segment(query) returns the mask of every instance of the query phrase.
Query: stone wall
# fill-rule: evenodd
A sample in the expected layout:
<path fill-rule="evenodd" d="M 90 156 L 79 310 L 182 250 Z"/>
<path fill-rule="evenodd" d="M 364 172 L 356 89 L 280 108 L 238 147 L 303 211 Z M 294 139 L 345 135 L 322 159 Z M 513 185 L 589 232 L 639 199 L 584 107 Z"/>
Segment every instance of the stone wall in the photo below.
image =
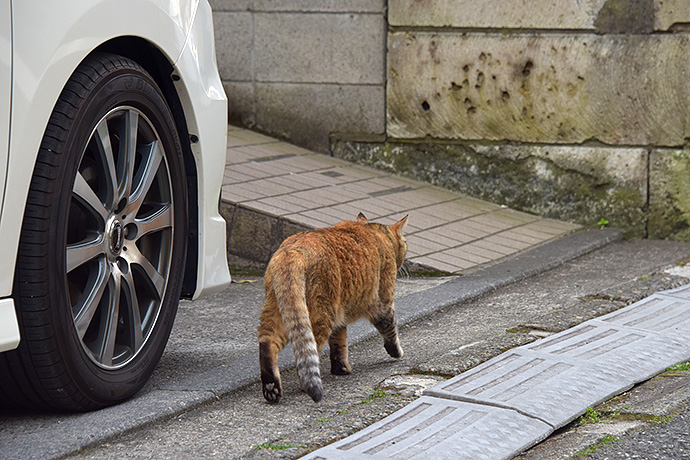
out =
<path fill-rule="evenodd" d="M 231 102 L 231 118 L 306 146 L 538 214 L 594 225 L 603 218 L 637 236 L 690 238 L 690 152 L 686 147 L 690 129 L 690 0 L 408 0 L 368 1 L 264 0 L 214 0 L 219 63 Z"/>
<path fill-rule="evenodd" d="M 368 135 L 374 134 L 383 135 L 385 131 L 385 57 L 386 41 L 385 0 L 210 0 L 213 7 L 219 69 L 229 98 L 231 122 L 262 131 L 326 153 L 330 147 L 329 135 L 340 132 Z"/>

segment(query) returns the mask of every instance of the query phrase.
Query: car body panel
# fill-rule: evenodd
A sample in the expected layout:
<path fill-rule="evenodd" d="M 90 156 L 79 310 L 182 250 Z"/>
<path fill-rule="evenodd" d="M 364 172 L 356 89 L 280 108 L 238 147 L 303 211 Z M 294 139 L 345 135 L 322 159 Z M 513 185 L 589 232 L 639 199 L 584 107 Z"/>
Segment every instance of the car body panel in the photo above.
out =
<path fill-rule="evenodd" d="M 176 84 L 188 122 L 188 130 L 200 139 L 192 147 L 197 168 L 199 188 L 199 256 L 195 297 L 221 289 L 230 281 L 225 252 L 225 224 L 218 212 L 218 197 L 224 169 L 227 125 L 227 102 L 217 70 L 213 45 L 211 9 L 206 0 L 73 0 L 57 2 L 38 2 L 0 0 L 0 6 L 6 10 L 0 13 L 0 51 L 7 53 L 5 40 L 12 30 L 12 93 L 0 97 L 11 97 L 11 135 L 0 155 L 5 155 L 5 162 L 1 157 L 0 177 L 6 178 L 0 223 L 0 298 L 11 296 L 16 257 L 25 203 L 34 166 L 45 127 L 61 91 L 79 63 L 96 48 L 112 39 L 123 36 L 140 37 L 150 42 L 166 57 L 181 78 Z M 12 17 L 12 29 L 4 23 Z M 0 92 L 7 82 L 0 79 Z M 4 338 L 0 328 L 0 344 Z M 0 113 L 0 127 L 4 119 Z M 5 12 L 11 8 L 11 16 Z"/>
<path fill-rule="evenodd" d="M 226 151 L 227 123 L 227 102 L 222 83 L 217 72 L 208 72 L 203 69 L 217 68 L 213 35 L 207 32 L 214 29 L 211 8 L 206 2 L 202 2 L 199 7 L 192 31 L 175 69 L 187 68 L 194 72 L 182 72 L 176 86 L 186 113 L 191 114 L 187 117 L 188 131 L 199 139 L 191 145 L 199 175 L 204 177 L 204 187 L 199 189 L 199 201 L 203 207 L 200 211 L 200 232 L 199 249 L 200 261 L 197 271 L 197 288 L 192 298 L 221 290 L 231 281 L 228 270 L 218 270 L 219 266 L 227 266 L 226 239 L 226 223 L 219 213 L 220 192 L 225 164 L 225 156 L 200 155 L 201 151 Z"/>

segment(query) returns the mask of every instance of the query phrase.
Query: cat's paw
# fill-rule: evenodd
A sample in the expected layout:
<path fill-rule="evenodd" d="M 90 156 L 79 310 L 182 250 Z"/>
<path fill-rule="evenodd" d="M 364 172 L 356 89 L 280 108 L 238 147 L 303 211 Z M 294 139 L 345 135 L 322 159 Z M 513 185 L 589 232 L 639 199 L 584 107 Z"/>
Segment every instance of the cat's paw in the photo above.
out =
<path fill-rule="evenodd" d="M 392 358 L 399 359 L 403 357 L 404 353 L 400 345 L 396 342 L 397 343 L 384 343 L 384 346 L 387 352 Z"/>
<path fill-rule="evenodd" d="M 279 402 L 282 395 L 282 391 L 279 385 L 274 382 L 270 382 L 263 385 L 263 393 L 264 397 L 269 403 L 274 404 Z"/>
<path fill-rule="evenodd" d="M 338 361 L 331 361 L 331 374 L 338 375 L 347 375 L 351 374 L 352 370 L 350 365 L 346 362 Z"/>

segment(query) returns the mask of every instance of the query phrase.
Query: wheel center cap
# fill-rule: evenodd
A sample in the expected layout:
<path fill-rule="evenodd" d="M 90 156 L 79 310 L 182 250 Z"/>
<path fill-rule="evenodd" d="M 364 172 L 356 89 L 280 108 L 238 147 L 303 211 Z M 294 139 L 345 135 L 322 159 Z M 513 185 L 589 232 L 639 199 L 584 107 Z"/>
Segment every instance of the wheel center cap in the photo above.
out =
<path fill-rule="evenodd" d="M 121 252 L 123 247 L 124 241 L 124 228 L 122 224 L 119 220 L 112 220 L 109 230 L 108 235 L 109 248 L 112 254 L 117 255 Z"/>

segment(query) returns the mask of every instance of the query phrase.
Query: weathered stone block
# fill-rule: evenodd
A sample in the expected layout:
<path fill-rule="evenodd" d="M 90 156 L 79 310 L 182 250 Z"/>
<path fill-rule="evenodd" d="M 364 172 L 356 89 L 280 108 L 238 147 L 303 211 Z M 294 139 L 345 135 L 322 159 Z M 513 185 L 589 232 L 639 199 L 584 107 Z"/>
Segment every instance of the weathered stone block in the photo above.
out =
<path fill-rule="evenodd" d="M 385 71 L 385 22 L 382 15 L 364 14 L 320 14 L 258 13 L 255 17 L 255 79 L 261 82 L 323 83 L 354 84 L 383 84 Z"/>
<path fill-rule="evenodd" d="M 518 28 L 541 29 L 593 29 L 596 15 L 606 0 L 519 0 L 432 0 L 413 1 L 407 0 L 389 0 L 389 23 L 395 26 L 422 26 L 472 28 Z"/>
<path fill-rule="evenodd" d="M 210 0 L 209 2 L 214 12 L 217 11 L 245 11 L 249 10 L 253 0 Z"/>
<path fill-rule="evenodd" d="M 340 141 L 333 146 L 333 155 L 352 161 L 356 161 L 511 207 L 545 216 L 579 222 L 588 225 L 594 225 L 603 217 L 613 225 L 628 229 L 630 235 L 645 235 L 645 212 L 647 196 L 646 170 L 648 161 L 646 149 L 621 149 L 601 147 L 559 147 L 506 145 L 492 146 L 470 144 L 409 142 L 367 143 Z"/>
<path fill-rule="evenodd" d="M 330 147 L 329 135 L 335 132 L 356 133 L 383 133 L 385 129 L 385 92 L 383 86 L 345 85 L 256 84 L 257 128 L 288 139 L 297 144 L 322 152 L 328 152 Z"/>
<path fill-rule="evenodd" d="M 607 0 L 600 9 L 594 22 L 597 31 L 604 33 L 620 34 L 623 33 L 631 34 L 650 33 L 654 30 L 654 0 Z"/>
<path fill-rule="evenodd" d="M 486 0 L 479 2 L 471 0 L 424 0 L 420 1 L 398 0 L 389 0 L 389 21 L 391 25 L 402 27 L 449 27 L 475 29 L 482 28 L 505 29 L 567 29 L 595 30 L 602 33 L 649 33 L 655 30 L 668 31 L 673 24 L 690 22 L 690 3 L 684 0 Z"/>
<path fill-rule="evenodd" d="M 682 34 L 647 35 L 570 35 L 532 34 L 528 35 L 403 33 L 390 33 L 388 70 L 387 129 L 389 137 L 416 139 L 428 136 L 440 139 L 489 140 L 508 140 L 541 143 L 580 143 L 595 139 L 607 144 L 677 146 L 682 145 L 690 128 L 690 83 L 689 36 Z"/>
<path fill-rule="evenodd" d="M 252 8 L 256 11 L 321 12 L 344 12 L 367 13 L 382 13 L 385 8 L 385 0 L 253 0 Z"/>
<path fill-rule="evenodd" d="M 690 3 L 686 0 L 655 0 L 656 13 L 655 18 L 655 29 L 665 31 L 671 29 L 675 25 L 687 25 L 690 21 Z"/>
<path fill-rule="evenodd" d="M 690 151 L 686 149 L 656 149 L 651 152 L 650 171 L 649 238 L 664 238 L 669 237 L 686 241 L 690 240 Z"/>
<path fill-rule="evenodd" d="M 243 81 L 249 81 L 253 80 L 252 36 L 253 32 L 252 25 L 251 13 L 233 12 L 222 12 L 218 11 L 213 14 L 215 35 L 216 53 L 220 76 L 222 80 Z"/>
<path fill-rule="evenodd" d="M 223 82 L 224 89 L 228 98 L 229 122 L 233 124 L 250 127 L 254 126 L 256 122 L 255 112 L 256 112 L 255 104 L 254 87 L 254 83 L 249 83 Z"/>

